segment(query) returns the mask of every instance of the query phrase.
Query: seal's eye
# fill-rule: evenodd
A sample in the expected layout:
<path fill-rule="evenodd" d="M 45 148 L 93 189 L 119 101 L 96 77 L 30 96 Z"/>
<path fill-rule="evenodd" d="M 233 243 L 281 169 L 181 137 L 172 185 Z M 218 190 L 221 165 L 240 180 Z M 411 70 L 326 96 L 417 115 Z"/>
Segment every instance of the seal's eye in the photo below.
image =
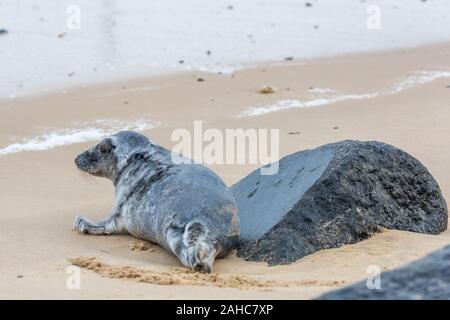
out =
<path fill-rule="evenodd" d="M 111 142 L 107 141 L 105 142 L 100 144 L 98 148 L 100 153 L 103 155 L 108 155 L 106 154 L 112 153 L 110 152 L 114 149 L 114 145 Z"/>

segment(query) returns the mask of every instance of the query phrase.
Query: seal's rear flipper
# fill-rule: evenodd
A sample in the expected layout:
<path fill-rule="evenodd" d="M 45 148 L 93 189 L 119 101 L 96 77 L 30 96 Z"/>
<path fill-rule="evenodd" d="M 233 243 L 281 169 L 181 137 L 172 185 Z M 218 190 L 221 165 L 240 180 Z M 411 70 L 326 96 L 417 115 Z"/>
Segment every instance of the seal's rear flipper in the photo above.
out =
<path fill-rule="evenodd" d="M 216 250 L 214 246 L 211 241 L 208 241 L 207 233 L 207 228 L 202 223 L 198 222 L 191 222 L 186 225 L 185 230 L 183 236 L 183 243 L 186 247 L 187 261 L 189 261 L 190 267 L 197 271 L 208 273 L 212 273 L 212 266 L 216 256 Z"/>
<path fill-rule="evenodd" d="M 212 241 L 208 240 L 208 230 L 201 222 L 190 222 L 183 228 L 173 226 L 168 229 L 167 237 L 167 241 L 172 251 L 185 266 L 197 271 L 208 273 L 212 272 L 212 266 L 217 254 L 217 251 Z"/>
<path fill-rule="evenodd" d="M 216 254 L 216 250 L 212 245 L 205 242 L 200 242 L 195 245 L 191 259 L 193 259 L 193 266 L 194 270 L 203 272 L 207 273 L 211 273 L 213 269 L 213 265 L 215 258 Z"/>
<path fill-rule="evenodd" d="M 191 222 L 186 225 L 183 236 L 183 241 L 186 246 L 191 246 L 195 244 L 200 241 L 204 240 L 206 236 L 206 229 L 202 223 L 198 222 Z"/>

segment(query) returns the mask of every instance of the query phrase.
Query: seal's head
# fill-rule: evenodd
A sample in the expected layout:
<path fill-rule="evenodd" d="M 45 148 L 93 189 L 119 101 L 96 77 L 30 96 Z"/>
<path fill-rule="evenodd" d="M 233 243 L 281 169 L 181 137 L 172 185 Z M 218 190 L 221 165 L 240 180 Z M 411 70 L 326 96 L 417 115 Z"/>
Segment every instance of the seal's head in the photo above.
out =
<path fill-rule="evenodd" d="M 131 154 L 148 148 L 151 144 L 150 140 L 146 137 L 136 132 L 130 131 L 122 131 L 106 138 L 92 148 L 82 153 L 76 157 L 75 162 L 76 166 L 82 171 L 96 176 L 108 178 L 114 180 L 123 165 Z"/>

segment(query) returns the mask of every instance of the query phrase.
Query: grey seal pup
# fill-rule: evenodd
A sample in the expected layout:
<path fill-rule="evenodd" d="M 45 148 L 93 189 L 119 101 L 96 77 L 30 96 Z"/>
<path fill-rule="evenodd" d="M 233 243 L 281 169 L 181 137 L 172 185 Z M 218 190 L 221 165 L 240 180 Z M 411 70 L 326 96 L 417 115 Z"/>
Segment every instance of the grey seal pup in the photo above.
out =
<path fill-rule="evenodd" d="M 92 175 L 110 179 L 115 184 L 115 206 L 108 216 L 97 222 L 93 222 L 79 215 L 74 221 L 74 229 L 80 232 L 95 235 L 105 235 L 119 233 L 128 233 L 137 238 L 157 243 L 177 256 L 183 265 L 197 271 L 211 273 L 214 260 L 223 257 L 238 244 L 239 232 L 239 221 L 237 213 L 237 207 L 231 192 L 217 175 L 207 168 L 199 164 L 173 162 L 172 152 L 150 141 L 147 137 L 132 131 L 122 131 L 105 139 L 95 146 L 77 156 L 74 162 L 79 169 Z"/>

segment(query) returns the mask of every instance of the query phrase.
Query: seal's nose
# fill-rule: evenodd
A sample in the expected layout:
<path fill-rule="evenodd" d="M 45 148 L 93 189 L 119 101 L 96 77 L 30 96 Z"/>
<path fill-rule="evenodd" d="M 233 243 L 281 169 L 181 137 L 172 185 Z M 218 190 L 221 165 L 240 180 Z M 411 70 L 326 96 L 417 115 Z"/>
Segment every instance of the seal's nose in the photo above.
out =
<path fill-rule="evenodd" d="M 79 168 L 79 167 L 81 160 L 81 155 L 78 155 L 75 159 L 74 161 L 75 165 Z"/>
<path fill-rule="evenodd" d="M 85 159 L 85 152 L 81 154 L 76 157 L 74 161 L 76 166 L 79 168 L 77 169 L 83 170 L 85 162 L 86 162 Z"/>

